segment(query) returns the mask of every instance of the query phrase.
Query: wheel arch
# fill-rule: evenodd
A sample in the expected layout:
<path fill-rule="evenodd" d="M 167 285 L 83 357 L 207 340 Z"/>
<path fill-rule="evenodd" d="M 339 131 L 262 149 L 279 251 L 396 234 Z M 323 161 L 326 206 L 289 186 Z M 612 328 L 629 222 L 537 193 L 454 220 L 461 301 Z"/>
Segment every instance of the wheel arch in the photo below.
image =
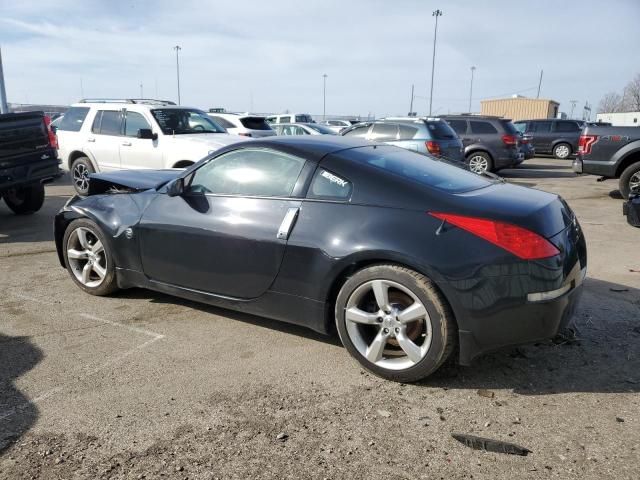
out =
<path fill-rule="evenodd" d="M 626 154 L 619 162 L 617 168 L 616 166 L 615 178 L 619 178 L 622 174 L 624 170 L 634 163 L 640 162 L 640 145 L 638 148 Z"/>
<path fill-rule="evenodd" d="M 80 150 L 75 150 L 70 153 L 68 157 L 67 165 L 70 172 L 73 162 L 79 158 L 83 157 L 87 158 L 93 167 L 94 171 L 98 172 L 99 170 L 96 163 L 89 155 L 84 152 Z"/>
<path fill-rule="evenodd" d="M 473 147 L 473 146 L 469 148 L 469 150 L 465 152 L 465 159 L 467 159 L 471 156 L 476 153 L 483 153 L 487 155 L 488 155 L 492 162 L 494 162 L 494 157 L 493 155 L 487 148 L 479 146 Z"/>

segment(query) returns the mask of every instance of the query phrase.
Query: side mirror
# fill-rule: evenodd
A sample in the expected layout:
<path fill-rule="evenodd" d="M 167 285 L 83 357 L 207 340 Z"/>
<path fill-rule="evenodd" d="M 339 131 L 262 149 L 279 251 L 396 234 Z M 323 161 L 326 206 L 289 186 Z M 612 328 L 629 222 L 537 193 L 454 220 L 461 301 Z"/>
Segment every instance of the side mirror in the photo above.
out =
<path fill-rule="evenodd" d="M 167 195 L 170 197 L 174 197 L 183 195 L 185 189 L 184 182 L 184 178 L 181 177 L 176 179 L 169 184 L 167 188 Z"/>
<path fill-rule="evenodd" d="M 158 136 L 155 132 L 154 134 L 151 129 L 139 129 L 137 134 L 137 138 L 142 139 L 148 139 L 155 140 L 159 137 Z"/>

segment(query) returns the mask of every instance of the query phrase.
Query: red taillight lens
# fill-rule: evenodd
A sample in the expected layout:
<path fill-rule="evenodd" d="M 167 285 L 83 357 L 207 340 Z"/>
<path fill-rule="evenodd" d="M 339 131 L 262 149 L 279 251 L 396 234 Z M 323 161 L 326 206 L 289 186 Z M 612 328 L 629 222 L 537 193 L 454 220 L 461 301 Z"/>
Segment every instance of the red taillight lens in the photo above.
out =
<path fill-rule="evenodd" d="M 598 135 L 582 135 L 579 137 L 578 148 L 578 152 L 582 154 L 591 154 L 592 145 L 595 144 L 598 139 Z"/>
<path fill-rule="evenodd" d="M 517 146 L 518 142 L 518 138 L 517 135 L 510 134 L 506 134 L 502 136 L 502 140 L 505 145 L 510 146 Z"/>
<path fill-rule="evenodd" d="M 51 118 L 45 114 L 44 119 L 45 127 L 46 127 L 50 146 L 55 149 L 58 149 L 58 143 L 56 134 L 53 131 L 51 127 Z"/>
<path fill-rule="evenodd" d="M 493 244 L 502 248 L 522 259 L 531 260 L 547 258 L 559 254 L 559 250 L 542 236 L 518 226 L 498 221 L 480 218 L 444 213 L 428 212 L 431 216 L 447 222 L 486 240 Z"/>
<path fill-rule="evenodd" d="M 438 143 L 434 141 L 429 141 L 425 142 L 426 147 L 429 153 L 436 156 L 440 155 L 441 152 L 439 143 Z"/>

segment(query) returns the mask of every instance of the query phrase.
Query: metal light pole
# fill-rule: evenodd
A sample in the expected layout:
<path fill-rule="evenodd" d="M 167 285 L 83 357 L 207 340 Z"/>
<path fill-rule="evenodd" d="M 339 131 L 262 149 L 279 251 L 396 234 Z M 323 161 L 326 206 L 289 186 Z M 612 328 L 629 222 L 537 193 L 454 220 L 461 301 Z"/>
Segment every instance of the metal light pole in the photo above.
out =
<path fill-rule="evenodd" d="M 6 96 L 4 77 L 3 72 L 2 62 L 1 49 L 0 52 L 0 113 L 5 114 L 3 113 L 8 113 L 8 108 Z"/>
<path fill-rule="evenodd" d="M 182 104 L 181 103 L 180 92 L 180 80 L 179 59 L 179 52 L 182 48 L 178 45 L 177 44 L 174 48 L 176 52 L 176 59 L 177 79 L 177 85 L 178 105 Z"/>
<path fill-rule="evenodd" d="M 470 88 L 469 103 L 469 107 L 468 112 L 471 113 L 472 105 L 472 96 L 473 88 L 474 72 L 476 69 L 475 65 L 474 67 L 473 65 L 471 68 L 471 79 Z"/>
<path fill-rule="evenodd" d="M 328 76 L 327 74 L 323 74 L 323 121 L 325 120 L 326 114 L 326 80 Z"/>
<path fill-rule="evenodd" d="M 435 57 L 436 49 L 437 31 L 438 21 L 438 17 L 443 15 L 442 11 L 438 9 L 431 14 L 435 17 L 434 39 L 433 46 L 432 68 L 431 77 L 430 99 L 429 106 L 429 116 L 431 116 L 432 112 L 433 85 L 434 79 Z"/>

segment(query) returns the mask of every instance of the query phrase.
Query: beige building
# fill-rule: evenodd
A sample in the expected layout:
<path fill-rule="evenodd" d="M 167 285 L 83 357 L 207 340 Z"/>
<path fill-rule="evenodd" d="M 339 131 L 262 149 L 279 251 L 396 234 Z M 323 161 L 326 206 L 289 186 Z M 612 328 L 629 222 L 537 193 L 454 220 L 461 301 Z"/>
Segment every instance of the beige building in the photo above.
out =
<path fill-rule="evenodd" d="M 481 114 L 486 115 L 501 116 L 515 121 L 520 120 L 554 118 L 558 116 L 559 103 L 555 101 L 546 99 L 536 99 L 517 96 L 511 98 L 484 100 L 481 101 Z"/>

